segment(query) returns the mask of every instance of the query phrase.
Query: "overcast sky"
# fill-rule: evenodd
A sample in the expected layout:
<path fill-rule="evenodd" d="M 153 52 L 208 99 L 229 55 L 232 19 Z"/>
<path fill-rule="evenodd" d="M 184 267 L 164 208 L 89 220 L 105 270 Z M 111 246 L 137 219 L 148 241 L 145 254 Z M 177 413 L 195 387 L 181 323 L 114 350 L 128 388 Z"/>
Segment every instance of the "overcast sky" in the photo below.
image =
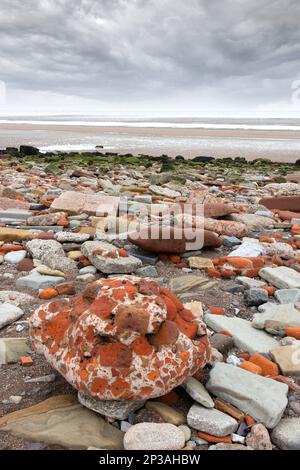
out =
<path fill-rule="evenodd" d="M 0 0 L 0 78 L 7 85 L 7 105 L 1 105 L 1 112 L 72 112 L 110 114 L 218 115 L 235 114 L 300 114 L 300 103 L 292 103 L 292 82 L 300 78 L 300 0 Z"/>

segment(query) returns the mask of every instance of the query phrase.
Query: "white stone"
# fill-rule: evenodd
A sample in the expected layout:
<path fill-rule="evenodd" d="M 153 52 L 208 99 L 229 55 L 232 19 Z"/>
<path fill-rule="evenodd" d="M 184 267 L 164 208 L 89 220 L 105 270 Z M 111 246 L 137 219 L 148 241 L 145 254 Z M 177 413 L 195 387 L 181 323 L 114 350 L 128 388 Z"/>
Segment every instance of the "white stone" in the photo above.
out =
<path fill-rule="evenodd" d="M 9 263 L 12 264 L 16 264 L 23 260 L 26 256 L 27 252 L 24 250 L 21 250 L 17 251 L 12 251 L 7 253 L 4 257 L 4 261 Z"/>
<path fill-rule="evenodd" d="M 182 449 L 185 445 L 185 435 L 179 428 L 172 424 L 166 423 L 138 423 L 140 424 L 133 425 L 126 433 L 124 437 L 124 446 L 125 450 L 177 450 Z"/>
<path fill-rule="evenodd" d="M 283 304 L 279 305 L 273 304 L 273 305 L 268 303 L 268 306 L 263 313 L 259 313 L 254 315 L 252 322 L 252 326 L 259 329 L 263 329 L 265 326 L 265 322 L 270 320 L 278 322 L 283 324 L 287 327 L 288 326 L 300 326 L 300 314 L 298 310 L 294 308 L 294 304 Z"/>
<path fill-rule="evenodd" d="M 251 322 L 237 317 L 229 317 L 217 315 L 206 314 L 204 318 L 206 324 L 215 331 L 225 330 L 231 333 L 235 345 L 239 348 L 252 354 L 257 352 L 266 353 L 278 346 L 278 342 L 272 337 L 263 331 L 260 331 L 252 327 Z"/>
<path fill-rule="evenodd" d="M 190 409 L 187 416 L 187 421 L 189 426 L 199 431 L 207 433 L 218 437 L 222 437 L 228 435 L 232 433 L 236 430 L 238 426 L 238 422 L 230 416 L 218 410 L 214 409 L 208 409 L 197 404 L 194 404 Z"/>
<path fill-rule="evenodd" d="M 114 258 L 109 257 L 105 256 L 105 252 L 109 253 L 118 249 L 115 246 L 106 242 L 96 241 L 88 241 L 82 244 L 81 250 L 84 256 L 86 256 L 93 265 L 99 270 L 104 273 L 109 274 L 129 274 L 133 272 L 137 269 L 142 266 L 142 262 L 137 258 L 133 256 Z M 95 254 L 93 253 L 98 249 L 104 250 L 103 255 Z"/>
<path fill-rule="evenodd" d="M 214 403 L 212 399 L 202 383 L 192 377 L 190 377 L 184 382 L 181 385 L 185 390 L 196 402 L 201 404 L 202 405 L 207 408 L 212 408 L 214 407 Z"/>
<path fill-rule="evenodd" d="M 271 436 L 272 442 L 278 447 L 283 450 L 300 450 L 300 418 L 293 417 L 295 418 L 286 418 L 282 419 L 278 425 L 274 429 Z"/>
<path fill-rule="evenodd" d="M 82 243 L 90 239 L 90 234 L 72 232 L 64 231 L 55 234 L 55 237 L 58 242 L 63 243 Z"/>
<path fill-rule="evenodd" d="M 274 428 L 280 420 L 288 403 L 287 399 L 288 387 L 287 385 L 268 378 L 257 375 L 237 367 L 219 362 L 210 372 L 210 378 L 207 384 L 208 390 L 218 397 L 230 403 L 251 416 L 257 421 L 262 423 L 268 428 Z"/>
<path fill-rule="evenodd" d="M 37 273 L 33 274 L 31 274 L 27 276 L 18 278 L 16 282 L 16 287 L 21 288 L 27 288 L 36 290 L 43 289 L 48 287 L 52 287 L 65 281 L 64 277 L 53 276 L 49 276 L 41 275 Z"/>
<path fill-rule="evenodd" d="M 266 285 L 267 284 L 263 281 L 260 281 L 255 279 L 244 276 L 240 276 L 235 279 L 239 282 L 244 286 L 247 288 L 259 288 Z"/>
<path fill-rule="evenodd" d="M 271 284 L 276 287 L 281 289 L 300 288 L 300 273 L 290 268 L 284 266 L 280 266 L 275 268 L 269 267 L 262 268 L 259 272 L 260 277 L 266 280 Z"/>
<path fill-rule="evenodd" d="M 265 255 L 265 248 L 261 245 L 257 243 L 256 243 L 245 242 L 236 249 L 227 256 L 232 257 L 258 257 L 264 255 Z"/>
<path fill-rule="evenodd" d="M 24 314 L 23 310 L 16 306 L 8 303 L 4 303 L 0 305 L 0 329 L 12 323 L 17 320 Z"/>
<path fill-rule="evenodd" d="M 270 353 L 274 360 L 279 366 L 283 375 L 288 376 L 300 376 L 300 345 L 296 343 L 292 344 L 293 345 L 280 346 L 274 349 Z"/>
<path fill-rule="evenodd" d="M 290 304 L 290 303 L 294 305 L 296 302 L 300 301 L 300 289 L 277 289 L 275 293 L 275 298 L 282 304 Z"/>

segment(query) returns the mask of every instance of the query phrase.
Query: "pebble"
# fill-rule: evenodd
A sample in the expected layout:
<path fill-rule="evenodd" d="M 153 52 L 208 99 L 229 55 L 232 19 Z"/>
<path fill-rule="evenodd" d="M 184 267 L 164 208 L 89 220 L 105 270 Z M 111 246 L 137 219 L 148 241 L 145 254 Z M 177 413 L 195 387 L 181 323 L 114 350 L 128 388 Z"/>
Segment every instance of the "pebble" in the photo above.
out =
<path fill-rule="evenodd" d="M 187 421 L 190 427 L 209 434 L 220 437 L 228 435 L 232 433 L 237 429 L 238 425 L 237 421 L 231 417 L 220 411 L 215 409 L 208 409 L 201 406 L 195 403 L 190 409 L 187 416 Z"/>
<path fill-rule="evenodd" d="M 126 433 L 124 437 L 124 446 L 125 450 L 178 450 L 183 448 L 185 444 L 185 435 L 179 428 L 172 424 L 166 423 L 162 423 L 158 424 L 154 423 L 141 423 L 131 426 L 130 428 Z"/>

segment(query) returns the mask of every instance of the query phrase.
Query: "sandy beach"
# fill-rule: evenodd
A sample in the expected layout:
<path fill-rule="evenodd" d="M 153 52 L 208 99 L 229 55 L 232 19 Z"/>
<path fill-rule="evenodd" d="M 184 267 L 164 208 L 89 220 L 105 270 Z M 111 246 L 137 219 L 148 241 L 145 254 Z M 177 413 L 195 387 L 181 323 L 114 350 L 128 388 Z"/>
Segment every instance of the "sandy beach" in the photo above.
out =
<path fill-rule="evenodd" d="M 90 125 L 69 125 L 29 124 L 13 123 L 0 123 L 0 147 L 17 146 L 24 144 L 33 145 L 46 150 L 64 149 L 68 150 L 82 149 L 91 150 L 97 145 L 103 145 L 104 150 L 125 153 L 158 155 L 167 154 L 173 157 L 181 155 L 187 158 L 192 158 L 198 155 L 207 155 L 219 158 L 242 156 L 250 160 L 258 158 L 266 158 L 276 161 L 295 162 L 300 156 L 300 131 L 282 130 L 207 129 L 197 128 L 145 127 L 112 126 L 102 127 Z"/>

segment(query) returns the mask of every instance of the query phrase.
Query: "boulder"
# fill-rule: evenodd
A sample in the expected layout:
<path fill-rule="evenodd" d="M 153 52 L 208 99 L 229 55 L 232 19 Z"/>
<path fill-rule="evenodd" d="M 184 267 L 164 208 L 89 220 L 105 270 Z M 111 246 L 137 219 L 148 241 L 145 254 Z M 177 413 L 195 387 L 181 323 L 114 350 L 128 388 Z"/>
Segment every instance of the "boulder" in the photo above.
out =
<path fill-rule="evenodd" d="M 288 387 L 287 385 L 268 378 L 257 375 L 237 367 L 223 363 L 219 363 L 214 366 L 210 373 L 210 378 L 207 384 L 208 390 L 218 397 L 232 404 L 244 412 L 263 424 L 268 428 L 272 429 L 278 424 L 288 403 L 287 399 Z"/>
<path fill-rule="evenodd" d="M 210 348 L 205 328 L 200 319 L 194 316 L 170 291 L 161 287 L 153 280 L 131 276 L 124 276 L 96 281 L 77 297 L 55 300 L 38 308 L 30 319 L 30 334 L 34 345 L 39 353 L 43 353 L 52 366 L 56 369 L 77 389 L 90 397 L 102 400 L 143 400 L 164 395 L 183 382 L 206 364 L 210 357 Z"/>
<path fill-rule="evenodd" d="M 109 274 L 121 274 L 132 273 L 142 266 L 141 260 L 133 256 L 131 256 L 124 250 L 119 249 L 113 245 L 106 242 L 96 241 L 88 241 L 82 244 L 81 250 L 82 254 L 87 257 L 92 264 L 101 272 Z"/>

